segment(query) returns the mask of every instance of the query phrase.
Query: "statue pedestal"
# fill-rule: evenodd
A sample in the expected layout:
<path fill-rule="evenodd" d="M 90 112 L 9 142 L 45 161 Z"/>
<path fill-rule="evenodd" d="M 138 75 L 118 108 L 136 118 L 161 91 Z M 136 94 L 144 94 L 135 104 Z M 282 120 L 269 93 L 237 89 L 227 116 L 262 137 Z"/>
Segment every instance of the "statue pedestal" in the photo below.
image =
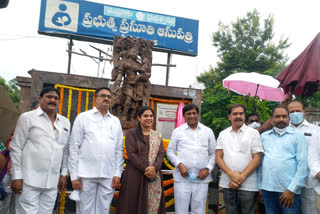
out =
<path fill-rule="evenodd" d="M 120 120 L 124 135 L 125 135 L 126 131 L 127 130 L 132 128 L 136 128 L 138 124 L 138 120 L 128 121 L 126 121 Z"/>

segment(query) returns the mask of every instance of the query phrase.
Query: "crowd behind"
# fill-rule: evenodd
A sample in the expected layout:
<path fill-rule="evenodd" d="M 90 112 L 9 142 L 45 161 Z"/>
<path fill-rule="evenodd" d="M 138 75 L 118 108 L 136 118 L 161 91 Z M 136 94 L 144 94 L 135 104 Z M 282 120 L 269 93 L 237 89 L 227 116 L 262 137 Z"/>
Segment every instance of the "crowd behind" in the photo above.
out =
<path fill-rule="evenodd" d="M 305 118 L 304 107 L 302 102 L 286 100 L 273 110 L 271 118 L 262 124 L 257 113 L 246 114 L 245 106 L 233 103 L 227 110 L 231 126 L 222 131 L 217 138 L 210 128 L 199 122 L 199 107 L 193 104 L 186 105 L 183 109 L 184 123 L 173 131 L 166 154 L 164 149 L 161 134 L 157 131 L 152 130 L 154 115 L 152 108 L 146 106 L 139 108 L 137 116 L 138 123 L 137 128 L 127 130 L 125 134 L 125 144 L 128 160 L 124 171 L 123 142 L 123 132 L 119 119 L 109 112 L 111 101 L 111 90 L 106 87 L 98 88 L 95 93 L 95 107 L 77 116 L 72 127 L 68 119 L 57 113 L 60 98 L 59 90 L 47 86 L 41 91 L 38 104 L 33 105 L 34 110 L 21 114 L 14 131 L 6 144 L 0 145 L 0 213 L 35 214 L 45 214 L 52 213 L 56 202 L 57 194 L 66 188 L 69 172 L 73 190 L 69 198 L 76 201 L 76 214 L 110 214 L 110 206 L 116 187 L 120 188 L 116 210 L 116 214 L 166 214 L 163 180 L 161 168 L 165 154 L 173 165 L 175 214 L 187 214 L 190 208 L 192 214 L 206 214 L 208 184 L 213 181 L 212 173 L 215 166 L 221 170 L 219 185 L 223 193 L 223 199 L 227 214 L 253 214 L 257 212 L 271 214 L 320 214 L 320 127 L 307 122 Z"/>

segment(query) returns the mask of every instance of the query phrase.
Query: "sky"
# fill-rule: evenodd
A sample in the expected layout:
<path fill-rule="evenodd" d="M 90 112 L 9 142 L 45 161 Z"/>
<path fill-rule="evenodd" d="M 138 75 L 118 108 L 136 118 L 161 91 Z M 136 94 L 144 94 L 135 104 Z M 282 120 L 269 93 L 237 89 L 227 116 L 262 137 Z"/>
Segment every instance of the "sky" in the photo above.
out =
<path fill-rule="evenodd" d="M 217 31 L 219 21 L 225 24 L 229 24 L 238 18 L 245 17 L 247 12 L 256 8 L 264 20 L 270 13 L 274 18 L 274 32 L 276 41 L 282 37 L 288 37 L 291 44 L 285 53 L 289 58 L 288 64 L 299 55 L 319 32 L 320 13 L 318 12 L 320 5 L 319 0 L 307 0 L 303 1 L 293 0 L 240 0 L 210 1 L 166 0 L 157 1 L 147 0 L 90 0 L 100 3 L 134 9 L 199 20 L 198 56 L 194 57 L 176 55 L 172 55 L 172 62 L 176 67 L 170 69 L 169 86 L 186 87 L 190 86 L 197 88 L 202 86 L 196 82 L 196 76 L 208 70 L 211 64 L 214 68 L 219 60 L 216 50 L 212 45 L 211 34 Z M 28 71 L 32 69 L 45 71 L 67 73 L 68 60 L 67 47 L 68 43 L 67 39 L 46 36 L 37 34 L 40 11 L 40 0 L 10 0 L 8 7 L 0 10 L 0 76 L 8 81 L 18 76 L 30 77 Z M 91 76 L 97 76 L 98 66 L 93 60 L 87 57 L 72 55 L 71 74 Z M 73 51 L 80 52 L 80 48 L 91 55 L 98 56 L 98 52 L 89 46 L 89 43 L 105 51 L 110 51 L 112 46 L 85 42 L 74 41 Z M 152 67 L 151 84 L 165 85 L 165 77 L 166 69 L 162 67 Z M 110 79 L 112 66 L 108 62 L 100 65 L 100 76 Z M 166 64 L 166 54 L 153 52 L 153 63 Z M 105 74 L 101 75 L 103 66 Z"/>

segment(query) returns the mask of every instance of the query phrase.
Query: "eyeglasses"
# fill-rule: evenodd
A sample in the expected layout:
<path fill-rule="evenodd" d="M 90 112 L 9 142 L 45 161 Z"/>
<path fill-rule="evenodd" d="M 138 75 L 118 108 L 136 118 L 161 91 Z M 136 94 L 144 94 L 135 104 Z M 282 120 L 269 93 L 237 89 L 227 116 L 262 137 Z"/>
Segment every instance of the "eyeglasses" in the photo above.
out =
<path fill-rule="evenodd" d="M 110 95 L 105 94 L 101 94 L 101 95 L 96 96 L 99 97 L 103 99 L 107 99 L 105 98 L 111 99 L 112 96 Z"/>

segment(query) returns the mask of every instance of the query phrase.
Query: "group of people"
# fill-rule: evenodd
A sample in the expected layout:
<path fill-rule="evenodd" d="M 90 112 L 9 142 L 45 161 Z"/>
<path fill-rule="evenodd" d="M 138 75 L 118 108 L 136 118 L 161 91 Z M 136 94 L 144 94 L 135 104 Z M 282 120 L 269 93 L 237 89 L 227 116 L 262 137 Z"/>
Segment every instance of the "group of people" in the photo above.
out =
<path fill-rule="evenodd" d="M 216 165 L 222 170 L 219 185 L 223 190 L 223 197 L 227 214 L 255 214 L 258 201 L 261 197 L 267 214 L 294 213 L 313 214 L 320 211 L 320 128 L 307 122 L 304 118 L 304 109 L 302 103 L 293 100 L 287 107 L 277 107 L 273 110 L 271 118 L 262 125 L 257 114 L 245 115 L 246 109 L 242 104 L 234 104 L 229 107 L 228 114 L 231 126 L 220 133 L 216 141 L 213 131 L 199 122 L 199 107 L 193 104 L 186 105 L 183 109 L 184 124 L 174 130 L 166 154 L 164 149 L 161 134 L 153 130 L 154 116 L 153 110 L 148 106 L 140 107 L 137 113 L 138 126 L 125 132 L 125 146 L 128 158 L 124 172 L 123 143 L 123 133 L 119 119 L 109 112 L 111 101 L 111 92 L 108 87 L 97 88 L 95 95 L 95 107 L 88 111 L 80 113 L 76 118 L 72 127 L 67 119 L 57 113 L 61 93 L 54 88 L 44 88 L 39 95 L 39 107 L 35 110 L 24 113 L 19 117 L 10 146 L 12 189 L 15 193 L 15 214 L 43 214 L 52 213 L 58 192 L 66 188 L 68 171 L 74 191 L 70 197 L 76 200 L 77 214 L 109 213 L 110 205 L 116 188 L 121 187 L 116 209 L 116 214 L 162 214 L 166 213 L 163 180 L 161 168 L 165 154 L 175 167 L 173 172 L 174 186 L 175 214 L 187 214 L 190 207 L 193 214 L 205 214 L 208 191 L 208 183 L 212 182 L 211 172 Z"/>

